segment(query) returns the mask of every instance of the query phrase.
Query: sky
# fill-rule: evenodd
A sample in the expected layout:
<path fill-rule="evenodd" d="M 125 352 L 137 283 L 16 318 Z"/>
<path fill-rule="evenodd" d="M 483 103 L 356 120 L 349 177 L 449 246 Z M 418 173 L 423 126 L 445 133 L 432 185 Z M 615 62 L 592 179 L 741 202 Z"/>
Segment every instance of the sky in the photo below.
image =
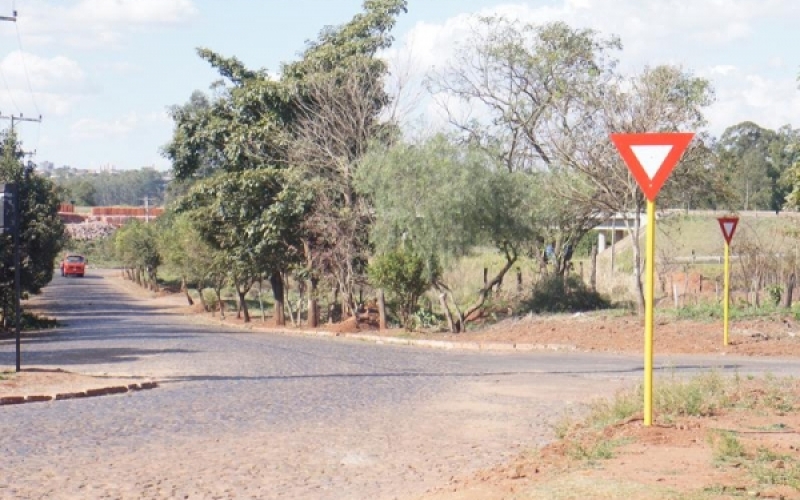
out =
<path fill-rule="evenodd" d="M 281 62 L 295 60 L 307 40 L 314 39 L 322 27 L 344 23 L 361 10 L 363 0 L 0 0 L 0 16 L 10 16 L 17 10 L 17 22 L 0 21 L 0 116 L 42 117 L 41 122 L 17 122 L 16 128 L 26 151 L 35 152 L 32 161 L 94 169 L 110 165 L 122 169 L 152 166 L 165 171 L 171 166 L 160 152 L 172 134 L 172 123 L 167 113 L 168 106 L 187 102 L 193 90 L 207 90 L 220 76 L 196 55 L 196 47 L 206 47 L 227 56 L 236 56 L 249 67 L 279 71 Z M 800 3 L 796 0 L 552 0 L 548 1 L 482 0 L 408 0 L 409 13 L 401 16 L 395 30 L 396 44 L 385 54 L 395 74 L 407 74 L 410 81 L 420 81 L 429 70 L 447 65 L 457 47 L 468 36 L 474 16 L 498 14 L 536 24 L 558 20 L 621 37 L 620 70 L 632 74 L 658 64 L 676 64 L 712 82 L 717 101 L 708 109 L 709 131 L 718 136 L 727 127 L 748 119 L 771 129 L 787 124 L 800 128 L 800 92 L 797 79 L 800 68 Z M 411 101 L 425 104 L 417 113 L 435 125 L 440 111 L 430 99 L 415 98 Z"/>

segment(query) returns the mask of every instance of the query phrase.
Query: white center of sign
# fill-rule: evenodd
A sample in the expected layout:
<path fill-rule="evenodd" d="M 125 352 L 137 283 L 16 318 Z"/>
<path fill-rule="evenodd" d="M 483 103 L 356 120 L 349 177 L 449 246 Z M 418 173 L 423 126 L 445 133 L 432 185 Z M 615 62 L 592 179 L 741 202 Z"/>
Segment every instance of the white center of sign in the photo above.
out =
<path fill-rule="evenodd" d="M 732 222 L 725 222 L 723 223 L 725 234 L 728 238 L 730 238 L 733 232 L 734 228 L 734 223 Z"/>
<path fill-rule="evenodd" d="M 631 146 L 631 150 L 650 179 L 651 181 L 663 165 L 664 161 L 672 149 L 673 145 L 637 145 Z"/>

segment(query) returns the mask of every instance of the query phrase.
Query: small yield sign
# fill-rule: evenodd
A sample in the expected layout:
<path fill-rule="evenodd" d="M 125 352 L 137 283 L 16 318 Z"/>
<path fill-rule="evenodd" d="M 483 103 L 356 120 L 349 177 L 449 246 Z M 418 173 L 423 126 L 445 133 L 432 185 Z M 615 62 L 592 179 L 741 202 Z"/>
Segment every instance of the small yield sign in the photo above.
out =
<path fill-rule="evenodd" d="M 646 254 L 645 261 L 645 343 L 644 366 L 644 426 L 652 426 L 652 411 L 653 391 L 652 387 L 653 369 L 654 288 L 655 260 L 655 200 L 659 192 L 679 161 L 694 136 L 694 133 L 635 133 L 631 134 L 611 134 L 611 138 L 647 200 Z"/>
<path fill-rule="evenodd" d="M 729 304 L 730 300 L 729 296 L 730 292 L 729 276 L 730 272 L 730 244 L 737 227 L 739 221 L 739 217 L 723 217 L 718 219 L 719 224 L 725 241 L 724 264 L 724 287 L 723 310 L 723 344 L 727 347 L 729 338 Z"/>

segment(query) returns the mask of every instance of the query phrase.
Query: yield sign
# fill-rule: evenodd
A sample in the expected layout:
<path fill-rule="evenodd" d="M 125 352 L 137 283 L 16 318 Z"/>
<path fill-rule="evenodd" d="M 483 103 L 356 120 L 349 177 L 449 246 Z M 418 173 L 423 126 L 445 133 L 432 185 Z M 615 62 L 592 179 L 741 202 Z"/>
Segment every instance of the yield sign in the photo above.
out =
<path fill-rule="evenodd" d="M 694 133 L 631 133 L 629 134 L 610 134 L 611 139 L 619 151 L 623 159 L 648 200 L 654 201 L 663 185 L 675 167 L 694 136 Z"/>
<path fill-rule="evenodd" d="M 739 221 L 739 217 L 723 217 L 718 219 L 718 221 L 723 234 L 724 239 L 726 240 L 727 244 L 730 244 L 736 229 Z"/>

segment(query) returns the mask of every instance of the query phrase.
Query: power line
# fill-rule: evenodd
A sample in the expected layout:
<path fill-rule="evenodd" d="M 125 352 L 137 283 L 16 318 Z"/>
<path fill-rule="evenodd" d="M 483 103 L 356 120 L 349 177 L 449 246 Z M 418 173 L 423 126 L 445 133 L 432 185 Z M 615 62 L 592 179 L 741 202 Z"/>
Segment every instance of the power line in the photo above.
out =
<path fill-rule="evenodd" d="M 12 104 L 18 113 L 22 112 L 14 99 L 13 94 L 8 84 L 5 74 L 2 70 L 2 66 L 0 63 L 0 78 L 1 76 L 5 87 L 7 91 Z M 16 10 L 13 11 L 13 16 L 0 16 L 0 21 L 8 21 L 16 23 Z"/>
<path fill-rule="evenodd" d="M 20 55 L 22 59 L 26 80 L 31 97 L 31 100 L 33 104 L 37 114 L 41 114 L 37 103 L 35 98 L 35 94 L 32 88 L 24 50 L 22 46 L 21 38 L 19 32 L 18 26 L 15 22 L 15 28 L 17 36 L 19 48 L 20 48 Z"/>
<path fill-rule="evenodd" d="M 16 20 L 17 15 L 17 11 L 15 7 L 15 2 L 12 2 L 13 13 L 15 20 L 14 24 L 19 48 L 26 79 L 32 102 L 37 114 L 41 115 L 31 83 L 24 50 L 21 39 L 21 37 Z"/>

